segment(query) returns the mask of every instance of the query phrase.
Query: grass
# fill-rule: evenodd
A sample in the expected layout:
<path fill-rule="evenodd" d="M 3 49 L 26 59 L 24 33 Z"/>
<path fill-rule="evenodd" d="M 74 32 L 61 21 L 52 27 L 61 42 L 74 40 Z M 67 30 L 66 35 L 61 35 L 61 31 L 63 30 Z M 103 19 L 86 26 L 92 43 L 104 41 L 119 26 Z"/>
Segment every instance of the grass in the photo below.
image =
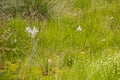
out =
<path fill-rule="evenodd" d="M 54 0 L 50 1 L 46 0 L 41 2 L 43 0 L 31 0 L 29 3 L 23 1 L 19 3 L 24 3 L 27 5 L 21 6 L 16 7 L 17 13 L 13 16 L 9 17 L 3 16 L 3 20 L 0 21 L 0 80 L 16 80 L 14 79 L 23 80 L 102 80 L 119 80 L 120 78 L 120 27 L 119 0 L 70 0 L 66 0 L 62 1 Z M 29 25 L 32 29 L 35 25 L 39 31 L 36 35 L 33 39 L 26 31 L 26 29 Z M 23 17 L 22 13 L 28 13 L 31 8 L 31 13 Z M 77 30 L 78 26 L 81 26 L 82 32 Z M 12 16 L 14 12 L 10 9 Z M 31 15 L 35 12 L 35 15 Z M 15 2 L 14 4 L 19 4 Z M 5 14 L 9 15 L 7 12 Z M 1 9 L 1 12 L 5 13 L 3 12 Z M 32 8 L 31 6 L 32 3 Z"/>

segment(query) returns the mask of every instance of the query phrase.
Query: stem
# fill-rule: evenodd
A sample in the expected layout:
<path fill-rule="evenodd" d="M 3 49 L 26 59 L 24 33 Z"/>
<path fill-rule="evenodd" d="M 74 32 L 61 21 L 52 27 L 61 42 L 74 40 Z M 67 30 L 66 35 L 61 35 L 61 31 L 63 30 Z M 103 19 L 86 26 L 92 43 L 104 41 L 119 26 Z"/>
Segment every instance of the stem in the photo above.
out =
<path fill-rule="evenodd" d="M 35 56 L 35 51 L 36 43 L 34 38 L 31 38 L 32 49 L 31 52 L 29 60 L 30 70 L 30 76 L 32 71 L 31 68 L 32 70 L 32 61 L 34 54 Z"/>

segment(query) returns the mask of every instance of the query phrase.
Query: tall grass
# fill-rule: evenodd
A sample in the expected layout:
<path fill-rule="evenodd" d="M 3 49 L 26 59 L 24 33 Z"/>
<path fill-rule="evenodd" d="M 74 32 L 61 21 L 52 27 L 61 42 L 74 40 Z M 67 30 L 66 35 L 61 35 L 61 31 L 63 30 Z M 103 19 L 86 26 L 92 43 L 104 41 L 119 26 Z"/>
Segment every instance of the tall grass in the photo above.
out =
<path fill-rule="evenodd" d="M 0 1 L 3 2 L 9 2 L 11 6 L 17 5 L 18 7 L 15 6 L 15 8 L 12 12 L 13 7 L 8 10 L 11 14 L 15 14 L 16 15 L 8 20 L 8 18 L 1 21 L 0 30 L 0 80 L 12 80 L 16 79 L 23 80 L 102 80 L 119 80 L 120 78 L 120 50 L 119 52 L 120 46 L 120 35 L 119 37 L 120 30 L 119 5 L 120 0 L 85 0 L 59 0 L 61 1 L 55 0 L 50 1 L 46 0 L 24 0 L 18 1 L 14 0 L 13 2 L 7 1 Z M 35 37 L 33 41 L 26 31 L 26 27 L 28 27 L 29 25 L 32 29 L 35 25 L 39 31 Z M 21 16 L 24 12 L 29 15 L 24 15 L 24 17 Z M 76 30 L 80 25 L 82 30 Z M 23 7 L 19 5 L 24 4 Z M 0 5 L 4 5 L 2 2 Z M 5 14 L 9 14 L 5 12 Z M 30 57 L 31 59 L 29 63 Z M 2 9 L 5 10 L 7 9 Z"/>

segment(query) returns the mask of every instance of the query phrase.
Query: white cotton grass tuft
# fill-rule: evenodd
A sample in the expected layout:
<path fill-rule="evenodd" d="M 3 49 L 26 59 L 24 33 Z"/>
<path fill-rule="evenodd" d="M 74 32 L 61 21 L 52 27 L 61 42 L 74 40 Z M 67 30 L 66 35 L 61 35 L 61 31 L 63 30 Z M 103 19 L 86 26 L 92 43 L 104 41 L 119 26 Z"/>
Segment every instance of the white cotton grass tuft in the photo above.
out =
<path fill-rule="evenodd" d="M 32 30 L 30 27 L 26 27 L 26 32 L 28 32 L 29 36 L 30 34 L 32 38 L 34 38 L 38 31 L 38 30 L 34 25 L 34 28 Z"/>
<path fill-rule="evenodd" d="M 78 26 L 77 31 L 82 31 L 82 30 L 81 26 Z"/>

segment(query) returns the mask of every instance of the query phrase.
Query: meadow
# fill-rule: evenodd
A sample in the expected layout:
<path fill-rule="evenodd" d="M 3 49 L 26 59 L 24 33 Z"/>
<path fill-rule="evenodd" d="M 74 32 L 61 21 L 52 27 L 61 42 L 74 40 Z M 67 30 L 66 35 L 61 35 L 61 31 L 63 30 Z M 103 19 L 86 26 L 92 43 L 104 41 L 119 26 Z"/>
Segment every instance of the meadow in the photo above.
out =
<path fill-rule="evenodd" d="M 120 80 L 120 0 L 0 0 L 0 80 Z"/>

